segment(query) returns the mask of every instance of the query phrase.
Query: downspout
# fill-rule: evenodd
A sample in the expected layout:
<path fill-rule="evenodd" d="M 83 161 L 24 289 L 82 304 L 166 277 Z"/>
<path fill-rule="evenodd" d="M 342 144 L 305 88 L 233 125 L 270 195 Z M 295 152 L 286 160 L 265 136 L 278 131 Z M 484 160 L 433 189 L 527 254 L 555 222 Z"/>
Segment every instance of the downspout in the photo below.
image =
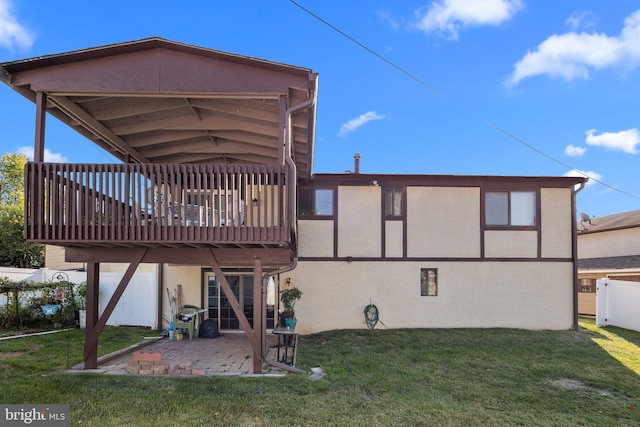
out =
<path fill-rule="evenodd" d="M 581 182 L 579 188 L 573 190 L 572 193 L 572 244 L 573 274 L 574 279 L 573 298 L 573 321 L 572 330 L 578 330 L 578 269 L 577 262 L 578 264 L 577 243 L 577 231 L 576 208 L 576 195 L 586 186 L 585 182 Z"/>
<path fill-rule="evenodd" d="M 289 206 L 292 235 L 297 237 L 297 205 L 296 201 L 297 189 L 297 168 L 295 163 L 292 158 L 292 142 L 291 119 L 294 113 L 314 107 L 317 101 L 318 78 L 315 74 L 314 86 L 311 90 L 311 96 L 305 101 L 286 110 L 285 115 L 285 151 L 284 159 L 290 170 L 289 201 Z M 260 331 L 263 335 L 261 352 L 263 361 L 272 366 L 294 373 L 305 374 L 305 371 L 269 358 L 266 349 L 266 326 Z M 262 296 L 264 292 L 265 285 L 269 277 L 275 276 L 293 270 L 297 267 L 298 260 L 297 253 L 297 240 L 291 264 L 264 274 L 261 285 L 263 289 Z M 263 325 L 266 325 L 266 309 L 263 313 L 264 318 Z M 264 297 L 261 303 L 264 304 Z"/>
<path fill-rule="evenodd" d="M 294 113 L 314 107 L 317 101 L 318 78 L 316 74 L 313 82 L 314 86 L 311 90 L 311 96 L 305 101 L 297 105 L 290 108 L 285 111 L 285 151 L 284 159 L 290 170 L 290 175 L 291 181 L 289 187 L 289 196 L 290 204 L 289 209 L 291 217 L 291 227 L 292 235 L 297 236 L 297 202 L 295 204 L 297 192 L 297 167 L 292 158 L 293 133 L 291 129 L 291 119 Z M 296 250 L 297 248 L 297 240 L 296 242 Z"/>

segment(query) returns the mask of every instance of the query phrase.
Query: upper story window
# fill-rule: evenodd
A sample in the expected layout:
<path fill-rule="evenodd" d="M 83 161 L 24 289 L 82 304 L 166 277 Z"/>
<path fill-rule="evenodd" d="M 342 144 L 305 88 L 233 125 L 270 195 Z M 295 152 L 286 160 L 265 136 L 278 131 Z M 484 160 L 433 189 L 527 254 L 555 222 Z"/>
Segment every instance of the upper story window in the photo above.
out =
<path fill-rule="evenodd" d="M 330 216 L 334 214 L 333 197 L 333 189 L 304 189 L 299 191 L 298 206 L 298 214 L 302 216 Z"/>
<path fill-rule="evenodd" d="M 536 226 L 536 193 L 532 191 L 491 191 L 485 193 L 485 214 L 487 226 Z"/>
<path fill-rule="evenodd" d="M 402 196 L 403 192 L 399 189 L 389 189 L 385 191 L 385 216 L 390 217 L 397 217 L 402 216 Z"/>

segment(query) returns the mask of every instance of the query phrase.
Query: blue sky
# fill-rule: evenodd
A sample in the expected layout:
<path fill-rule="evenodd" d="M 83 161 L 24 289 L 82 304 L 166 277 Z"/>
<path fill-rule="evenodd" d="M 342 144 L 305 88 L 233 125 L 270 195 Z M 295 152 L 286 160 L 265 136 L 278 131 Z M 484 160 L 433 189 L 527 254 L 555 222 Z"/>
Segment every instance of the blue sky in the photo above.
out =
<path fill-rule="evenodd" d="M 554 176 L 582 173 L 596 179 L 578 194 L 578 210 L 598 217 L 640 208 L 640 0 L 565 0 L 561 1 L 531 0 L 329 0 L 171 1 L 167 0 L 55 1 L 0 0 L 0 62 L 9 61 L 156 36 L 184 43 L 310 68 L 320 74 L 314 172 L 342 172 L 353 167 L 353 153 L 360 153 L 362 173 Z M 6 86 L 0 87 L 0 153 L 33 149 L 35 106 Z M 47 123 L 47 145 L 49 161 L 90 162 L 112 162 L 110 156 L 50 117 Z"/>

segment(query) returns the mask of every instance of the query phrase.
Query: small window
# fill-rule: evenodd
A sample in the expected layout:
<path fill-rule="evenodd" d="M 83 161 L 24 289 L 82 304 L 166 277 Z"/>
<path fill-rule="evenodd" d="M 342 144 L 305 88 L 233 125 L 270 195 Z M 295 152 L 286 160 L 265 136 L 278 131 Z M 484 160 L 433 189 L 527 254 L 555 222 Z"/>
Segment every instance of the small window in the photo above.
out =
<path fill-rule="evenodd" d="M 390 217 L 395 217 L 402 216 L 402 190 L 396 189 L 390 189 L 385 191 L 385 216 Z"/>
<path fill-rule="evenodd" d="M 333 215 L 333 190 L 329 189 L 306 189 L 301 191 L 300 189 L 298 203 L 298 214 L 302 216 L 329 216 Z"/>
<path fill-rule="evenodd" d="M 437 269 L 429 268 L 421 268 L 420 286 L 421 296 L 437 296 Z"/>
<path fill-rule="evenodd" d="M 596 289 L 596 280 L 594 279 L 586 279 L 582 278 L 584 279 L 580 279 L 579 290 L 579 292 L 584 293 L 595 293 Z"/>
<path fill-rule="evenodd" d="M 485 216 L 486 225 L 491 226 L 536 226 L 536 193 L 531 191 L 516 191 L 506 192 L 487 192 L 485 195 Z"/>

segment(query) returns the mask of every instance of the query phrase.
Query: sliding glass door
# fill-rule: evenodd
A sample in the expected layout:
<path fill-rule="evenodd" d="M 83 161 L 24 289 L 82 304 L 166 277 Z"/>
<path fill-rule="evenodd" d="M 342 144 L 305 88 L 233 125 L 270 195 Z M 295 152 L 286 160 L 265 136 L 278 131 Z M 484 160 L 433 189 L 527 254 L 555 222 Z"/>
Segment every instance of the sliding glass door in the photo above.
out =
<path fill-rule="evenodd" d="M 218 321 L 219 330 L 238 331 L 242 330 L 240 323 L 233 309 L 229 300 L 222 290 L 218 280 L 213 273 L 205 273 L 205 283 L 207 288 L 208 312 L 208 317 Z M 251 273 L 241 274 L 225 275 L 226 279 L 230 286 L 233 293 L 250 325 L 253 327 L 254 309 L 254 300 L 253 296 L 254 288 L 254 279 Z M 274 322 L 274 304 L 269 304 L 273 298 L 267 298 L 267 329 L 273 328 Z"/>

